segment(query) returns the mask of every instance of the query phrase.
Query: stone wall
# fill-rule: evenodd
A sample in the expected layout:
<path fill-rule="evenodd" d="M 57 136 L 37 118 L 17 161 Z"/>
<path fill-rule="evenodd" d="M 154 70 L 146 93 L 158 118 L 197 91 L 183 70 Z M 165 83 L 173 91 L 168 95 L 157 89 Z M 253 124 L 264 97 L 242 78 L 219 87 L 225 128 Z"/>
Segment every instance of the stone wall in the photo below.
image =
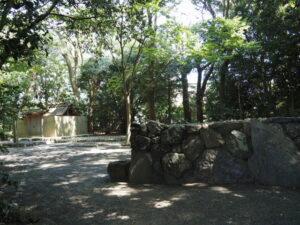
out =
<path fill-rule="evenodd" d="M 166 125 L 154 121 L 150 121 L 146 124 L 132 124 L 132 136 L 131 140 L 132 150 L 132 154 L 129 172 L 129 182 L 136 183 L 157 183 L 176 184 L 196 182 L 205 182 L 213 184 L 256 183 L 271 185 L 293 187 L 300 187 L 300 118 L 271 118 L 267 119 L 217 122 L 201 124 L 183 124 Z"/>

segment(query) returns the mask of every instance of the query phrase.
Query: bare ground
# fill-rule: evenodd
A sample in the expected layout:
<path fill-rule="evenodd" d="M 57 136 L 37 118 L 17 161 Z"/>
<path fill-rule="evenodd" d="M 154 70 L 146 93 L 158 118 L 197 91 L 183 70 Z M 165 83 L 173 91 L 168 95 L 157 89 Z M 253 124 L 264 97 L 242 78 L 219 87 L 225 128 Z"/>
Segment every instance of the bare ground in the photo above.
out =
<path fill-rule="evenodd" d="M 111 161 L 126 159 L 130 158 L 130 150 L 117 143 L 81 143 L 71 144 L 65 143 L 22 148 L 11 149 L 9 155 L 0 157 L 6 161 L 7 168 L 20 182 L 18 193 L 15 200 L 25 209 L 31 211 L 39 221 L 34 224 L 45 225 L 98 225 L 103 224 L 108 225 L 112 224 L 137 225 L 163 225 L 167 224 L 182 225 L 225 225 L 229 224 L 240 225 L 300 225 L 300 190 L 271 187 L 239 185 L 221 186 L 215 186 L 204 184 L 193 184 L 182 186 L 144 185 L 129 185 L 125 183 L 110 183 L 106 171 L 107 164 Z"/>

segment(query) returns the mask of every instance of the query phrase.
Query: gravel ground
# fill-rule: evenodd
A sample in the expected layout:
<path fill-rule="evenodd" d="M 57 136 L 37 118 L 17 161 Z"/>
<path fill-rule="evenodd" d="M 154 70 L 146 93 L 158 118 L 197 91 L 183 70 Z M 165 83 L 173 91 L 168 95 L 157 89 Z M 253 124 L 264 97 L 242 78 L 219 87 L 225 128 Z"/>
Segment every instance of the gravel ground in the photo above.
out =
<path fill-rule="evenodd" d="M 143 185 L 129 185 L 125 183 L 110 183 L 106 171 L 107 165 L 110 161 L 130 159 L 130 149 L 118 143 L 97 143 L 67 143 L 10 149 L 10 153 L 5 156 L 0 156 L 0 160 L 5 160 L 6 167 L 20 183 L 16 199 L 23 208 L 30 211 L 39 221 L 34 224 L 43 225 L 94 225 L 103 224 L 108 225 L 112 224 L 137 225 L 164 225 L 168 224 L 183 225 L 225 225 L 229 224 L 240 225 L 300 225 L 300 190 L 271 187 L 238 185 L 222 186 L 215 186 L 204 184 L 191 184 L 183 186 Z"/>

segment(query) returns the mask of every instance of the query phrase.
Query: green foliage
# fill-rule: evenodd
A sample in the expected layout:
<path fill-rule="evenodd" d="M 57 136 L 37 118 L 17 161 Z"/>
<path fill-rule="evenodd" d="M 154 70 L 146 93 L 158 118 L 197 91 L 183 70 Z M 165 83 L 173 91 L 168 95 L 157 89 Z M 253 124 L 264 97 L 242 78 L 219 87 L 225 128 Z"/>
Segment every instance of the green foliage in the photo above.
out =
<path fill-rule="evenodd" d="M 239 17 L 236 17 L 232 19 L 217 18 L 213 20 L 198 25 L 194 27 L 194 32 L 201 36 L 202 41 L 203 39 L 203 44 L 197 50 L 201 56 L 210 62 L 216 62 L 222 60 L 228 59 L 232 59 L 234 55 L 246 50 L 250 51 L 253 50 L 257 50 L 259 47 L 256 42 L 250 42 L 246 41 L 245 35 L 249 27 L 246 22 Z"/>
<path fill-rule="evenodd" d="M 8 2 L 0 3 L 0 12 L 3 16 L 0 20 L 0 37 L 1 95 L 0 106 L 4 111 L 0 118 L 1 122 L 2 136 L 10 135 L 12 125 L 21 110 L 36 107 L 47 109 L 53 104 L 63 102 L 67 103 L 76 102 L 79 110 L 93 122 L 95 129 L 103 131 L 124 129 L 126 105 L 136 119 L 143 120 L 153 117 L 163 122 L 179 121 L 183 119 L 183 110 L 176 96 L 182 93 L 183 86 L 180 77 L 194 69 L 204 69 L 198 85 L 207 85 L 204 95 L 204 111 L 206 119 L 211 120 L 264 116 L 299 115 L 300 102 L 299 35 L 299 2 L 292 0 L 239 1 L 203 0 L 193 0 L 194 5 L 211 14 L 211 18 L 190 28 L 175 23 L 168 14 L 175 2 L 158 0 L 90 1 L 68 2 L 78 7 L 71 7 L 63 1 L 51 1 L 43 6 L 46 1 L 18 1 L 9 6 Z M 192 94 L 189 98 L 195 121 L 197 103 Z M 156 19 L 164 15 L 167 21 L 159 25 Z M 49 26 L 55 28 L 56 33 L 45 34 Z M 68 64 L 63 62 L 65 53 L 72 62 Z M 211 67 L 212 71 L 206 83 L 205 76 Z M 79 91 L 78 95 L 73 91 L 76 84 Z M 74 76 L 69 76 L 72 69 L 76 72 Z M 223 88 L 225 100 L 220 97 Z M 56 5 L 53 9 L 49 8 L 51 4 Z M 35 20 L 44 15 L 39 21 Z M 42 46 L 38 44 L 48 42 Z"/>
<path fill-rule="evenodd" d="M 115 131 L 119 131 L 123 129 L 124 115 L 124 104 L 122 104 L 122 93 L 120 88 L 121 84 L 120 76 L 117 75 L 115 66 L 113 65 L 112 58 L 108 56 L 102 57 L 88 60 L 83 66 L 82 69 L 81 77 L 79 78 L 80 86 L 84 92 L 86 92 L 88 100 L 88 107 L 89 116 L 93 121 L 93 130 L 107 133 Z"/>
<path fill-rule="evenodd" d="M 14 123 L 18 117 L 20 110 L 27 104 L 29 100 L 28 96 L 23 91 L 27 89 L 29 85 L 28 74 L 21 71 L 15 71 L 11 73 L 6 72 L 2 71 L 0 75 L 0 112 L 1 110 L 0 119 L 0 130 L 1 138 L 3 139 L 7 138 L 7 134 L 11 129 Z M 18 68 L 23 68 L 20 64 Z"/>
<path fill-rule="evenodd" d="M 44 39 L 43 37 L 47 32 L 47 28 L 43 22 L 54 10 L 56 7 L 69 4 L 74 1 L 57 1 L 42 0 L 38 1 L 0 1 L 0 33 L 1 31 L 0 40 L 0 69 L 11 57 L 16 60 L 22 57 L 31 55 L 34 51 Z"/>

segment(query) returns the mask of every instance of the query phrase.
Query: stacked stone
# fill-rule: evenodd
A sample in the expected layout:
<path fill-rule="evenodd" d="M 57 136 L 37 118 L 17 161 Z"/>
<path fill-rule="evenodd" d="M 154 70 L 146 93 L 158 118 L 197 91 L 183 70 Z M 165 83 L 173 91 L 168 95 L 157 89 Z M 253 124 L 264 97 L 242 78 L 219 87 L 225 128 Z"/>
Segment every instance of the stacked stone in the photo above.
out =
<path fill-rule="evenodd" d="M 272 117 L 274 118 L 262 119 L 261 122 L 262 122 L 269 125 L 282 132 L 292 140 L 293 140 L 300 152 L 300 118 L 298 117 Z"/>
<path fill-rule="evenodd" d="M 271 118 L 271 119 L 227 121 L 199 124 L 179 124 L 167 125 L 154 121 L 150 121 L 146 124 L 132 123 L 132 136 L 131 140 L 132 152 L 130 165 L 128 173 L 129 177 L 129 182 L 136 183 L 159 183 L 176 184 L 196 182 L 205 182 L 213 184 L 221 184 L 252 183 L 257 182 L 262 184 L 295 187 L 300 187 L 300 118 Z"/>
<path fill-rule="evenodd" d="M 252 176 L 255 177 L 256 181 L 262 184 L 289 187 L 300 187 L 300 118 L 279 117 L 275 118 L 261 119 L 260 122 L 253 121 L 251 125 L 251 135 L 254 152 L 248 163 Z"/>
<path fill-rule="evenodd" d="M 184 125 L 176 124 L 168 126 L 154 121 L 150 121 L 146 124 L 132 124 L 132 137 L 131 141 L 132 147 L 132 156 L 131 165 L 129 171 L 129 181 L 135 183 L 160 183 L 175 184 L 191 182 L 205 182 L 217 184 L 226 183 L 243 183 L 252 181 L 248 171 L 247 160 L 252 154 L 249 127 L 249 122 L 241 121 L 228 122 L 205 124 L 188 124 Z"/>

